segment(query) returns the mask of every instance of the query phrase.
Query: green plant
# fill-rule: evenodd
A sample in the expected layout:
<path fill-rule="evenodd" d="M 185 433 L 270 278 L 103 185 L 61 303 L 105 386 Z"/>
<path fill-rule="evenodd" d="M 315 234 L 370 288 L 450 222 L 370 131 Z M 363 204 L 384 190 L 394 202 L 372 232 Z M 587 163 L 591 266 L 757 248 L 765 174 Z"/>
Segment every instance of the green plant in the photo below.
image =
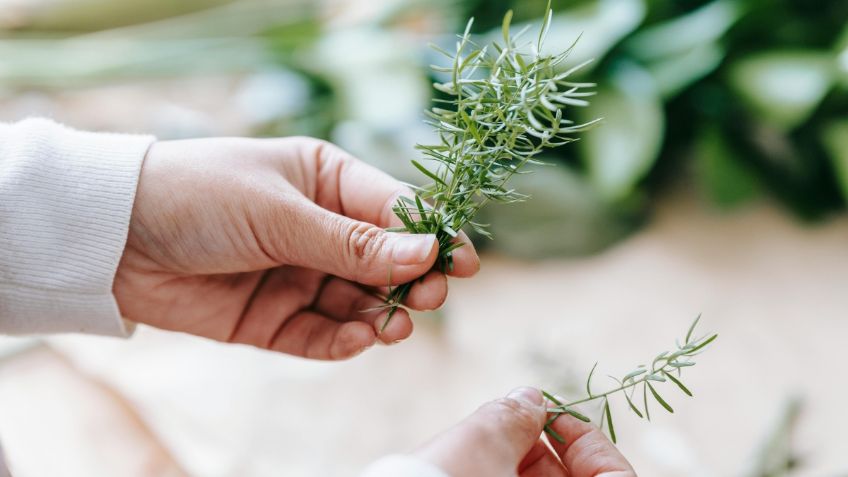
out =
<path fill-rule="evenodd" d="M 557 10 L 551 31 L 569 34 L 569 28 L 587 32 L 573 58 L 583 53 L 597 59 L 584 78 L 599 84 L 598 99 L 585 112 L 588 117 L 606 116 L 605 125 L 582 138 L 580 146 L 553 150 L 546 160 L 565 164 L 608 203 L 608 212 L 621 226 L 633 230 L 643 224 L 657 202 L 682 179 L 698 185 L 692 190 L 722 209 L 732 209 L 769 194 L 802 219 L 828 219 L 846 211 L 848 183 L 841 178 L 848 153 L 848 143 L 836 144 L 821 132 L 844 119 L 848 101 L 848 70 L 842 60 L 848 49 L 848 2 L 841 0 L 798 1 L 794 0 L 659 0 L 576 1 L 553 0 Z M 516 18 L 530 19 L 542 15 L 544 6 L 532 0 L 465 0 L 463 14 L 478 16 L 474 27 L 480 31 L 498 28 L 498 20 L 491 15 L 493 4 L 516 10 Z M 617 239 L 597 232 L 588 246 L 573 246 L 571 253 L 586 254 Z M 498 241 L 493 247 L 514 254 L 507 241 Z M 567 203 L 559 214 L 568 218 Z M 508 213 L 521 216 L 521 206 Z M 591 223 L 581 227 L 592 234 Z"/>
<path fill-rule="evenodd" d="M 600 421 L 600 428 L 606 423 L 607 429 L 613 442 L 617 441 L 610 405 L 610 397 L 619 393 L 625 398 L 630 410 L 640 418 L 650 419 L 649 402 L 649 395 L 663 408 L 670 413 L 674 412 L 672 407 L 662 397 L 657 390 L 655 383 L 671 382 L 689 397 L 694 395 L 683 383 L 680 377 L 684 368 L 694 366 L 695 362 L 691 359 L 702 351 L 717 338 L 718 334 L 709 334 L 699 338 L 694 338 L 694 331 L 700 319 L 700 314 L 691 325 L 682 344 L 678 341 L 673 351 L 664 351 L 656 356 L 649 365 L 641 365 L 621 378 L 610 377 L 618 384 L 615 388 L 599 393 L 594 393 L 591 387 L 597 364 L 591 369 L 586 382 L 586 397 L 565 403 L 550 393 L 543 391 L 545 397 L 555 405 L 547 410 L 552 414 L 545 426 L 547 434 L 561 443 L 565 441 L 549 426 L 556 418 L 564 414 L 568 414 L 586 422 L 591 421 L 588 417 L 576 410 L 575 406 L 593 401 L 602 401 L 602 410 Z M 641 386 L 641 403 L 633 396 Z"/>
<path fill-rule="evenodd" d="M 417 146 L 426 159 L 436 164 L 434 171 L 415 160 L 412 164 L 432 182 L 425 187 L 416 187 L 414 198 L 401 197 L 393 209 L 404 225 L 392 230 L 418 234 L 436 234 L 439 246 L 439 260 L 437 266 L 444 270 L 453 269 L 452 254 L 463 243 L 456 240 L 459 231 L 467 225 L 483 236 L 490 237 L 485 225 L 474 221 L 475 214 L 488 202 L 512 203 L 525 200 L 527 196 L 507 187 L 509 179 L 527 164 L 537 163 L 536 156 L 545 149 L 566 144 L 576 140 L 570 135 L 583 130 L 597 121 L 579 124 L 563 117 L 565 107 L 589 105 L 585 98 L 595 93 L 585 90 L 594 84 L 571 82 L 568 77 L 583 65 L 579 65 L 564 71 L 559 68 L 572 49 L 553 55 L 542 53 L 543 44 L 551 22 L 552 12 L 549 5 L 543 24 L 534 41 L 521 41 L 528 27 L 513 36 L 510 31 L 511 11 L 505 15 L 502 26 L 503 43 L 495 42 L 480 48 L 471 38 L 472 19 L 458 38 L 454 54 L 432 44 L 434 49 L 452 61 L 449 67 L 432 66 L 437 74 L 447 75 L 447 80 L 433 85 L 443 96 L 427 114 L 429 123 L 436 131 L 440 140 L 438 144 Z M 413 286 L 408 283 L 390 289 L 386 301 L 388 312 L 387 324 Z"/>

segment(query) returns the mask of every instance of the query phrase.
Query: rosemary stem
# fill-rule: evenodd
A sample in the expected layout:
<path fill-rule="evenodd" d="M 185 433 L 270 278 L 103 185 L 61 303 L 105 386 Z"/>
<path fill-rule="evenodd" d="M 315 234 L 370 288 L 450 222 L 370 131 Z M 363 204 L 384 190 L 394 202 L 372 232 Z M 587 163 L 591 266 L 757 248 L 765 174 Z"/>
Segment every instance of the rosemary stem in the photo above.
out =
<path fill-rule="evenodd" d="M 635 386 L 645 381 L 648 378 L 642 378 L 633 382 L 605 392 L 600 394 L 594 394 L 588 397 L 582 399 L 557 406 L 553 408 L 549 408 L 549 412 L 562 414 L 566 412 L 558 412 L 557 409 L 568 408 L 598 399 L 604 398 Z"/>
<path fill-rule="evenodd" d="M 556 409 L 567 408 L 595 400 L 608 397 L 613 394 L 632 388 L 649 380 L 650 377 L 659 373 L 670 372 L 665 368 L 669 368 L 669 360 L 665 357 L 666 363 L 661 368 L 657 369 L 653 366 L 650 372 L 646 371 L 642 376 L 637 379 L 633 379 L 629 384 L 623 384 L 618 387 L 599 394 L 592 394 L 589 396 L 579 400 L 567 403 L 565 403 L 549 409 L 549 412 L 557 413 Z"/>

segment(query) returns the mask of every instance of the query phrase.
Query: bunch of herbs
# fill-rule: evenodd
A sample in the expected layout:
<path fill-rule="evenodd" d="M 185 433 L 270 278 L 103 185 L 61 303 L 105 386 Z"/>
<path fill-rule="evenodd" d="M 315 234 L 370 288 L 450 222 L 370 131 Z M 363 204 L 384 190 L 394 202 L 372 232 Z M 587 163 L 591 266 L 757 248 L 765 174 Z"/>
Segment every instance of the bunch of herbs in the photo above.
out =
<path fill-rule="evenodd" d="M 426 114 L 439 140 L 437 144 L 417 145 L 428 165 L 415 160 L 411 163 L 431 182 L 426 186 L 414 187 L 415 197 L 400 197 L 393 209 L 404 225 L 392 231 L 436 235 L 439 246 L 438 267 L 446 272 L 453 268 L 453 252 L 464 244 L 457 239 L 459 231 L 468 226 L 482 236 L 492 238 L 485 225 L 474 220 L 479 210 L 489 202 L 512 203 L 526 200 L 527 196 L 509 187 L 508 182 L 513 175 L 522 173 L 528 164 L 541 164 L 537 156 L 546 149 L 563 145 L 575 140 L 574 134 L 585 130 L 597 121 L 577 124 L 563 114 L 568 108 L 587 106 L 594 84 L 574 81 L 570 78 L 583 64 L 565 69 L 563 65 L 574 45 L 557 54 L 542 54 L 543 46 L 553 15 L 549 4 L 543 24 L 533 39 L 526 39 L 529 26 L 513 35 L 511 31 L 511 11 L 506 14 L 502 27 L 502 39 L 483 46 L 477 44 L 471 34 L 473 19 L 469 21 L 463 34 L 459 35 L 453 53 L 435 45 L 430 45 L 449 61 L 449 66 L 432 66 L 435 73 L 446 76 L 446 81 L 434 83 L 434 87 L 442 96 Z M 389 289 L 386 299 L 387 323 L 411 290 L 412 282 Z"/>

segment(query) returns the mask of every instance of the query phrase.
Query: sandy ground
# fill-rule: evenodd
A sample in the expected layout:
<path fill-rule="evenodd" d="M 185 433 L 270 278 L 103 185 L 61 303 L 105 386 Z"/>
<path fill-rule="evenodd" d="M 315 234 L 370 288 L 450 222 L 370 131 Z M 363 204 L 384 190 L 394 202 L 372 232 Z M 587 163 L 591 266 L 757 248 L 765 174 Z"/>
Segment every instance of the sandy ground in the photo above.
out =
<path fill-rule="evenodd" d="M 667 202 L 650 227 L 606 253 L 594 257 L 527 264 L 488 255 L 478 278 L 452 282 L 452 295 L 441 317 L 418 316 L 414 338 L 398 346 L 377 349 L 344 364 L 319 363 L 143 328 L 129 341 L 86 337 L 51 338 L 46 346 L 0 360 L 0 434 L 16 477 L 52 475 L 349 476 L 380 454 L 408 450 L 467 414 L 483 401 L 503 394 L 518 384 L 538 384 L 567 394 L 597 359 L 604 374 L 622 374 L 674 343 L 698 312 L 703 312 L 703 327 L 720 333 L 719 342 L 683 375 L 696 396 L 693 400 L 668 387 L 665 393 L 676 412 L 672 417 L 655 408 L 653 423 L 642 423 L 617 401 L 620 446 L 643 477 L 744 476 L 791 396 L 805 400 L 794 443 L 806 466 L 793 475 L 824 477 L 848 475 L 845 398 L 848 391 L 841 352 L 848 334 L 848 276 L 848 218 L 804 229 L 767 204 L 729 215 L 714 215 L 686 198 Z"/>

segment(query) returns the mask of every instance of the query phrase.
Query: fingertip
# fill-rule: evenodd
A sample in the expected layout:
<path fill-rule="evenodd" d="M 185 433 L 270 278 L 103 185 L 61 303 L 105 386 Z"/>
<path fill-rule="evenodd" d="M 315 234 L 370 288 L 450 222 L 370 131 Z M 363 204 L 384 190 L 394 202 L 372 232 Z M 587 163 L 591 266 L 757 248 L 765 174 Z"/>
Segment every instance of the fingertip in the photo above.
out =
<path fill-rule="evenodd" d="M 375 331 L 380 342 L 384 344 L 395 344 L 406 339 L 412 334 L 414 326 L 412 321 L 407 311 L 402 308 L 398 308 L 389 320 L 387 311 L 381 318 L 375 321 Z M 388 324 L 386 326 L 386 320 L 388 320 Z"/>
<path fill-rule="evenodd" d="M 480 430 L 483 436 L 477 444 L 483 449 L 488 449 L 489 454 L 496 455 L 511 465 L 518 465 L 540 436 L 546 419 L 546 411 L 537 390 L 530 388 L 518 388 L 505 397 L 495 400 L 483 405 L 478 411 L 469 418 L 466 422 Z"/>
<path fill-rule="evenodd" d="M 568 415 L 561 415 L 551 423 L 551 428 L 564 439 L 566 443 L 561 443 L 551 439 L 549 441 L 557 454 L 569 470 L 575 475 L 593 475 L 616 472 L 623 472 L 622 477 L 626 476 L 635 475 L 632 468 L 625 458 L 599 428 Z"/>
<path fill-rule="evenodd" d="M 507 396 L 509 398 L 519 400 L 534 406 L 541 406 L 544 402 L 544 398 L 540 390 L 532 387 L 523 386 L 512 390 Z"/>
<path fill-rule="evenodd" d="M 373 286 L 401 285 L 417 279 L 433 268 L 438 257 L 438 242 L 434 234 L 404 234 L 388 232 L 384 244 L 384 251 L 375 257 L 372 261 L 356 271 L 354 281 L 364 285 Z"/>
<path fill-rule="evenodd" d="M 487 402 L 471 415 L 417 452 L 420 458 L 437 464 L 450 475 L 478 475 L 482 476 L 503 475 L 514 475 L 520 464 L 539 440 L 545 420 L 546 413 L 539 391 L 531 389 L 519 388 L 506 397 Z"/>
<path fill-rule="evenodd" d="M 363 352 L 375 344 L 377 338 L 377 334 L 373 327 L 364 322 L 352 321 L 340 325 L 331 344 L 330 353 L 331 359 L 338 360 L 349 359 Z"/>
<path fill-rule="evenodd" d="M 449 276 L 460 278 L 467 278 L 476 274 L 480 269 L 481 263 L 473 243 L 464 234 L 457 239 L 462 241 L 464 245 L 452 251 L 453 261 L 453 269 L 447 272 Z"/>
<path fill-rule="evenodd" d="M 409 294 L 404 302 L 405 305 L 415 310 L 424 311 L 434 310 L 442 306 L 446 300 L 448 291 L 447 278 L 443 273 L 436 271 L 431 271 L 418 280 L 414 282 Z"/>
<path fill-rule="evenodd" d="M 391 263 L 402 265 L 427 265 L 432 266 L 438 254 L 438 242 L 434 234 L 404 234 L 389 232 L 388 242 L 391 252 L 390 259 Z"/>

